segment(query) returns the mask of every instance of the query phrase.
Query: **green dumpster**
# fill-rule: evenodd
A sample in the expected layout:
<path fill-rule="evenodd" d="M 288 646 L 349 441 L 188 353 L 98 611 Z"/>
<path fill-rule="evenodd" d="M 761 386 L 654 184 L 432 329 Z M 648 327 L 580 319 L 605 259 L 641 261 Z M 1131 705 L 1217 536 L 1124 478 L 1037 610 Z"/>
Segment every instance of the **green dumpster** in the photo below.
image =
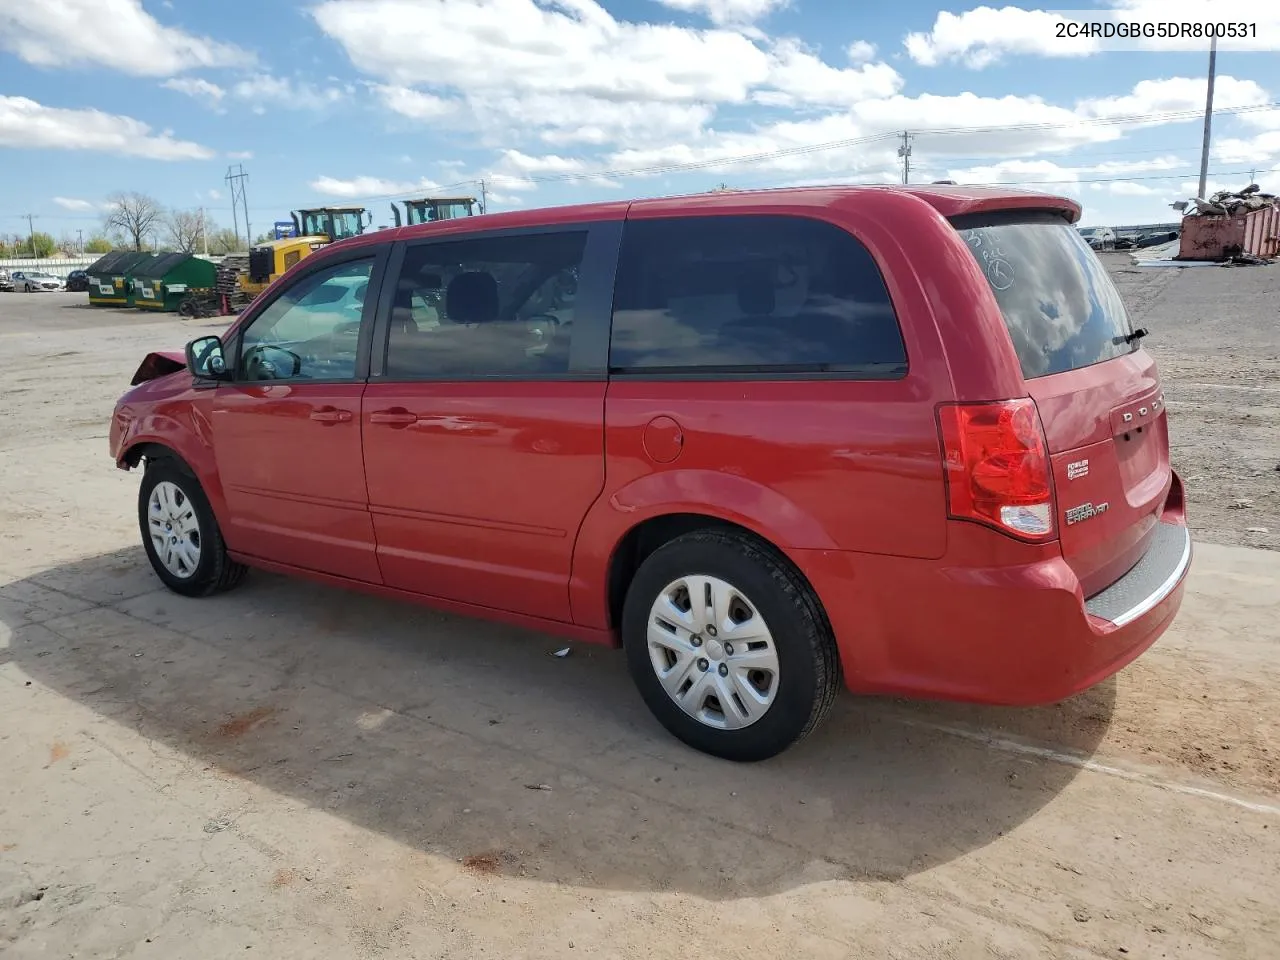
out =
<path fill-rule="evenodd" d="M 114 251 L 103 256 L 86 269 L 89 282 L 89 301 L 91 305 L 99 306 L 118 307 L 132 305 L 129 294 L 128 271 L 133 265 L 151 255 L 128 251 Z"/>
<path fill-rule="evenodd" d="M 141 264 L 132 270 L 134 285 L 135 304 L 138 308 L 168 312 L 178 312 L 183 301 L 189 296 L 212 292 L 216 281 L 216 266 L 210 261 L 185 253 L 161 254 L 149 262 Z"/>
<path fill-rule="evenodd" d="M 125 267 L 125 280 L 126 306 L 133 307 L 137 306 L 136 302 L 137 288 L 137 279 L 139 271 L 148 269 L 150 264 L 160 258 L 157 254 L 141 253 Z"/>

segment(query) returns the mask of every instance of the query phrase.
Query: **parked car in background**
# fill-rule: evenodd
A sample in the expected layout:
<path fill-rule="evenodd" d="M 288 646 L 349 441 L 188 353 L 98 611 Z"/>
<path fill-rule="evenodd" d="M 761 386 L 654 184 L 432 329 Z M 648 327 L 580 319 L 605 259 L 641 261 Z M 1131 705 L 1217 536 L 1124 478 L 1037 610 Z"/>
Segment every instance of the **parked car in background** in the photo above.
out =
<path fill-rule="evenodd" d="M 235 587 L 251 565 L 622 648 L 643 701 L 671 734 L 710 754 L 746 762 L 773 756 L 815 728 L 843 686 L 857 692 L 1009 704 L 1053 703 L 1098 683 L 1136 658 L 1167 629 L 1179 609 L 1192 551 L 1158 372 L 1105 269 L 1074 227 L 1081 208 L 1066 197 L 940 185 L 742 191 L 494 214 L 374 232 L 323 247 L 271 285 L 226 331 L 144 359 L 110 420 L 110 455 L 122 470 L 145 465 L 137 500 L 140 540 L 158 579 L 177 594 L 202 597 Z"/>
<path fill-rule="evenodd" d="M 28 270 L 26 271 L 16 271 L 12 274 L 14 287 L 17 292 L 38 292 L 59 291 L 64 289 L 64 282 L 60 277 L 43 271 Z"/>
<path fill-rule="evenodd" d="M 65 289 L 69 292 L 87 292 L 89 288 L 89 279 L 87 273 L 83 270 L 73 270 L 67 276 L 65 283 Z"/>
<path fill-rule="evenodd" d="M 12 292 L 14 288 L 13 281 L 7 270 L 0 269 L 0 292 Z"/>
<path fill-rule="evenodd" d="M 1113 229 L 1109 227 L 1091 227 L 1087 228 L 1079 228 L 1079 233 L 1094 251 L 1115 249 L 1116 235 Z"/>

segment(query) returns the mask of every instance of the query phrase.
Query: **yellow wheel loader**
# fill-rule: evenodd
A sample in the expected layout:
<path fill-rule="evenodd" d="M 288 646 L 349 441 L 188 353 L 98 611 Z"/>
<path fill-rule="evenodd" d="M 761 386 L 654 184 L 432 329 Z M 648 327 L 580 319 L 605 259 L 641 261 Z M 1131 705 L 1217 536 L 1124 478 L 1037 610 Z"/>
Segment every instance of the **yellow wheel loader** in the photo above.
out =
<path fill-rule="evenodd" d="M 238 286 L 241 293 L 254 298 L 280 275 L 306 256 L 332 242 L 363 234 L 372 220 L 372 214 L 362 207 L 327 207 L 292 211 L 291 216 L 297 235 L 269 241 L 252 247 L 240 273 Z"/>
<path fill-rule="evenodd" d="M 466 196 L 459 197 L 423 198 L 402 201 L 405 211 L 403 222 L 400 209 L 392 202 L 391 209 L 396 227 L 426 223 L 475 215 L 477 198 Z"/>

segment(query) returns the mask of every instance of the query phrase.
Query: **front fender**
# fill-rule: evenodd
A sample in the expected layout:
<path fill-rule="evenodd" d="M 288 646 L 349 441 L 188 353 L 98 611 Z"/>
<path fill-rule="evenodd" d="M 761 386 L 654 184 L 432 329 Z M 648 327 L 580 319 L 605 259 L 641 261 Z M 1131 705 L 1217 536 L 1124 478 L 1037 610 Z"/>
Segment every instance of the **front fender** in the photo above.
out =
<path fill-rule="evenodd" d="M 575 543 L 570 584 L 570 600 L 575 624 L 605 630 L 609 625 L 608 596 L 608 568 L 626 533 L 647 520 L 672 514 L 697 514 L 740 525 L 765 539 L 788 555 L 797 550 L 837 550 L 834 540 L 811 514 L 774 490 L 738 475 L 715 470 L 689 469 L 647 474 L 596 500 L 584 520 Z"/>
<path fill-rule="evenodd" d="M 198 403 L 174 404 L 172 408 L 141 411 L 134 415 L 125 405 L 117 409 L 112 426 L 112 453 L 118 467 L 126 470 L 136 463 L 141 448 L 152 445 L 166 448 L 183 461 L 199 481 L 224 535 L 230 530 L 225 499 L 216 465 L 208 412 Z"/>

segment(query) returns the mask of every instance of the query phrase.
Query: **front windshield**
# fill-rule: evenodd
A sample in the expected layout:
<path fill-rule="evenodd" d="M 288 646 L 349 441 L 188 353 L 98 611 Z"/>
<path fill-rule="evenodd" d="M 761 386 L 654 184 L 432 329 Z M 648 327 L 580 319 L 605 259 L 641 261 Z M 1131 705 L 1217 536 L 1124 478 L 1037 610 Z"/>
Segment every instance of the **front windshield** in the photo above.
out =
<path fill-rule="evenodd" d="M 354 211 L 347 211 L 333 214 L 333 231 L 328 235 L 334 240 L 360 235 L 362 226 L 359 213 Z"/>
<path fill-rule="evenodd" d="M 360 214 L 356 211 L 306 211 L 303 217 L 303 232 L 308 235 L 324 235 L 335 241 L 361 234 Z"/>
<path fill-rule="evenodd" d="M 409 202 L 408 207 L 408 221 L 410 225 L 471 216 L 471 205 L 469 201 L 459 200 L 443 202 Z"/>

